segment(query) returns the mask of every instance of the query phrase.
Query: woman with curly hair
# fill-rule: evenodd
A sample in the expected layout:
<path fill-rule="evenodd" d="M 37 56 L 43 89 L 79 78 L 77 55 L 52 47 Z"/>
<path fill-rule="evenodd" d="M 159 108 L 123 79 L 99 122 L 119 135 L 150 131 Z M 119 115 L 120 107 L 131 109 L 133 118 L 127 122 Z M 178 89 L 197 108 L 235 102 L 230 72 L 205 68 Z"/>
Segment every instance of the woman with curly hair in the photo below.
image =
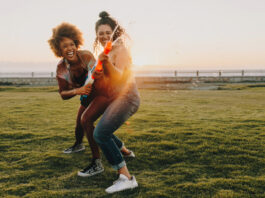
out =
<path fill-rule="evenodd" d="M 107 194 L 129 189 L 137 188 L 138 184 L 134 176 L 131 176 L 127 168 L 124 158 L 124 154 L 121 150 L 123 143 L 118 141 L 113 141 L 114 133 L 124 122 L 138 110 L 140 103 L 140 98 L 133 74 L 131 68 L 132 65 L 130 53 L 126 47 L 124 41 L 120 38 L 125 35 L 124 29 L 112 18 L 104 11 L 99 14 L 100 18 L 96 23 L 95 29 L 96 31 L 96 38 L 94 47 L 96 48 L 99 44 L 104 47 L 111 37 L 114 31 L 113 42 L 114 44 L 112 49 L 108 55 L 104 54 L 103 52 L 99 55 L 99 59 L 103 64 L 104 69 L 108 75 L 109 80 L 107 92 L 112 102 L 108 105 L 94 131 L 94 139 L 100 147 L 108 161 L 114 169 L 118 171 L 119 177 L 113 184 L 113 185 L 106 189 Z M 129 149 L 127 155 L 134 155 Z"/>
<path fill-rule="evenodd" d="M 94 122 L 103 112 L 109 103 L 109 99 L 104 96 L 104 90 L 99 92 L 96 90 L 104 89 L 104 78 L 103 72 L 98 72 L 94 73 L 95 78 L 95 82 L 92 87 L 89 85 L 83 86 L 84 83 L 87 77 L 88 72 L 95 63 L 95 59 L 91 52 L 78 49 L 83 43 L 82 33 L 80 31 L 77 27 L 68 23 L 62 23 L 53 29 L 53 34 L 48 42 L 56 57 L 62 58 L 58 64 L 56 76 L 59 87 L 59 92 L 63 100 L 69 99 L 77 95 L 90 95 L 87 97 L 80 97 L 81 103 L 79 108 L 76 120 L 75 136 L 76 140 L 73 146 L 68 149 L 64 150 L 64 153 L 69 153 L 78 152 L 84 150 L 85 148 L 82 143 L 83 137 L 85 132 L 87 138 L 92 152 L 92 163 L 90 174 L 96 174 L 105 171 L 101 163 L 99 151 L 98 147 L 93 138 Z"/>
<path fill-rule="evenodd" d="M 52 29 L 53 33 L 52 37 L 48 41 L 49 45 L 56 57 L 62 58 L 57 66 L 57 73 L 56 77 L 58 82 L 59 88 L 59 92 L 63 100 L 69 99 L 76 95 L 89 94 L 91 90 L 89 86 L 83 87 L 81 86 L 83 81 L 85 80 L 88 68 L 87 69 L 88 62 L 94 63 L 95 60 L 92 54 L 88 51 L 78 51 L 78 48 L 83 44 L 83 40 L 82 33 L 73 25 L 67 23 L 63 23 Z M 64 150 L 64 153 L 69 153 L 78 152 L 84 150 L 85 148 L 82 144 L 82 140 L 84 135 L 83 130 L 81 124 L 81 116 L 85 109 L 86 105 L 85 104 L 80 106 L 77 118 L 75 133 L 76 140 L 74 145 L 68 149 Z"/>

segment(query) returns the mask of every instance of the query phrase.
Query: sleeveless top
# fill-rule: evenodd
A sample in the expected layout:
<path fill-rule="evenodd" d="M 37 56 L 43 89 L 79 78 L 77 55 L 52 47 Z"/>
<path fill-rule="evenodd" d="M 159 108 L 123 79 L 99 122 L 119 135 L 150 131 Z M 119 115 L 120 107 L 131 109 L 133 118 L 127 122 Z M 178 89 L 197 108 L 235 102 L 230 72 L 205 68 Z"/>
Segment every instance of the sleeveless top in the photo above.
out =
<path fill-rule="evenodd" d="M 111 52 L 110 50 L 109 56 L 110 62 L 122 73 L 121 80 L 120 78 L 118 85 L 116 82 L 115 84 L 111 83 L 111 78 L 110 81 L 108 89 L 109 95 L 109 96 L 115 98 L 122 95 L 127 95 L 131 92 L 133 92 L 133 94 L 139 95 L 136 84 L 134 76 L 132 70 L 132 62 L 130 54 L 128 50 L 124 45 L 122 42 L 117 42 L 115 46 Z"/>
<path fill-rule="evenodd" d="M 76 68 L 77 69 L 81 71 L 79 71 L 80 75 L 77 78 L 72 74 L 70 70 L 70 66 L 67 61 L 67 60 L 63 58 L 57 65 L 56 78 L 59 84 L 60 84 L 59 81 L 63 80 L 67 82 L 68 84 L 68 90 L 81 87 L 84 83 L 88 72 L 95 62 L 95 60 L 92 54 L 88 51 L 83 50 L 79 50 L 78 52 L 77 50 L 77 55 L 81 62 L 80 67 Z"/>

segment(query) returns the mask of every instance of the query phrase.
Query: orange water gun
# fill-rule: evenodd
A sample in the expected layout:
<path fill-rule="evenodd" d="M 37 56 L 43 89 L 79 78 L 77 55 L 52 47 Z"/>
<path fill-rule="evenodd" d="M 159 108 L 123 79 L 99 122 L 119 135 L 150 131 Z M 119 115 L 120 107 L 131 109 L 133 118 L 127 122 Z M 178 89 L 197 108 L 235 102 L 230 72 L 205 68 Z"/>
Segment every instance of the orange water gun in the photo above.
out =
<path fill-rule="evenodd" d="M 99 71 L 99 72 L 103 70 L 102 62 L 99 60 L 97 60 L 97 61 L 89 72 L 86 80 L 84 84 L 84 85 L 91 84 L 89 85 L 93 84 L 94 80 L 94 78 L 93 74 L 94 70 Z M 104 48 L 104 52 L 106 55 L 111 51 L 112 47 L 112 46 L 118 39 L 112 43 L 112 41 L 114 34 L 118 28 L 119 26 L 117 25 L 114 29 L 112 35 L 111 34 L 110 39 L 106 44 Z"/>
<path fill-rule="evenodd" d="M 89 85 L 87 84 L 92 85 L 94 83 L 94 79 L 95 79 L 93 75 L 94 70 L 99 71 L 97 72 L 101 72 L 103 69 L 102 62 L 99 60 L 98 59 L 92 68 L 88 73 L 87 79 L 86 80 L 84 84 L 85 85 Z M 104 49 L 104 52 L 106 55 L 111 51 L 112 47 L 112 42 L 110 41 L 108 41 Z M 87 98 L 87 95 L 82 95 L 80 98 L 81 101 L 83 98 Z"/>
<path fill-rule="evenodd" d="M 94 79 L 93 72 L 96 71 L 101 72 L 103 69 L 102 62 L 99 60 L 98 59 L 92 68 L 89 72 L 86 80 L 84 84 L 85 85 L 89 84 L 93 84 L 95 77 Z M 104 54 L 106 54 L 106 55 L 111 51 L 112 47 L 112 42 L 110 41 L 108 41 L 104 49 Z"/>
<path fill-rule="evenodd" d="M 111 52 L 112 46 L 112 42 L 110 41 L 109 40 L 106 44 L 105 48 L 104 49 L 104 54 L 107 54 L 105 55 L 109 54 L 110 50 Z M 95 68 L 95 70 L 100 72 L 101 71 L 103 70 L 102 62 L 99 60 L 98 59 L 97 64 Z M 92 74 L 92 78 L 95 78 L 93 76 Z"/>

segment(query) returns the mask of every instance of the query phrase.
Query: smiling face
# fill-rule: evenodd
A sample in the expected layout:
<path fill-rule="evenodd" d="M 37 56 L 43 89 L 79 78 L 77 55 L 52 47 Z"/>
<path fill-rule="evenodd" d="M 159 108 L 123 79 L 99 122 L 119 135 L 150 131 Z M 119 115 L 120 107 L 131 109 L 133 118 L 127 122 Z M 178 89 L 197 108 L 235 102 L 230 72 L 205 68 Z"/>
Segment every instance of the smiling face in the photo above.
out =
<path fill-rule="evenodd" d="M 78 60 L 76 52 L 77 52 L 77 48 L 73 40 L 69 38 L 65 37 L 60 41 L 60 48 L 62 56 L 70 62 L 76 62 Z"/>
<path fill-rule="evenodd" d="M 96 35 L 97 33 L 97 37 L 99 41 L 103 48 L 104 47 L 105 47 L 106 44 L 110 39 L 112 32 L 113 32 L 110 26 L 106 24 L 101 24 L 103 25 L 99 25 L 98 28 Z"/>

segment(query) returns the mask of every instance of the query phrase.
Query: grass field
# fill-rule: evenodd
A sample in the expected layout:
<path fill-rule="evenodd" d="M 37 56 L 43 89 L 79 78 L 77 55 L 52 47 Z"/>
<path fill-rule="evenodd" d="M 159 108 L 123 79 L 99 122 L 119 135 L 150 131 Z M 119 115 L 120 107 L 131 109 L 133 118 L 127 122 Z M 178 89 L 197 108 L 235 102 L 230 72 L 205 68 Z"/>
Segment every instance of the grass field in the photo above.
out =
<path fill-rule="evenodd" d="M 224 90 L 199 90 L 195 91 L 181 90 L 140 90 L 142 99 L 141 106 L 138 112 L 130 119 L 128 124 L 121 127 L 116 133 L 136 155 L 135 159 L 127 162 L 129 169 L 136 177 L 140 188 L 110 195 L 106 194 L 104 190 L 116 179 L 116 172 L 112 169 L 103 156 L 105 170 L 102 174 L 89 178 L 81 178 L 77 176 L 77 171 L 89 164 L 91 153 L 88 148 L 83 152 L 69 155 L 61 153 L 63 149 L 72 145 L 74 141 L 74 130 L 76 113 L 79 106 L 78 98 L 62 102 L 56 87 L 32 88 L 0 87 L 0 197 L 149 197 L 261 197 L 265 197 L 265 99 L 265 87 L 242 87 L 238 90 L 233 86 L 229 90 L 229 86 Z M 87 140 L 84 140 L 86 147 L 88 147 Z"/>

